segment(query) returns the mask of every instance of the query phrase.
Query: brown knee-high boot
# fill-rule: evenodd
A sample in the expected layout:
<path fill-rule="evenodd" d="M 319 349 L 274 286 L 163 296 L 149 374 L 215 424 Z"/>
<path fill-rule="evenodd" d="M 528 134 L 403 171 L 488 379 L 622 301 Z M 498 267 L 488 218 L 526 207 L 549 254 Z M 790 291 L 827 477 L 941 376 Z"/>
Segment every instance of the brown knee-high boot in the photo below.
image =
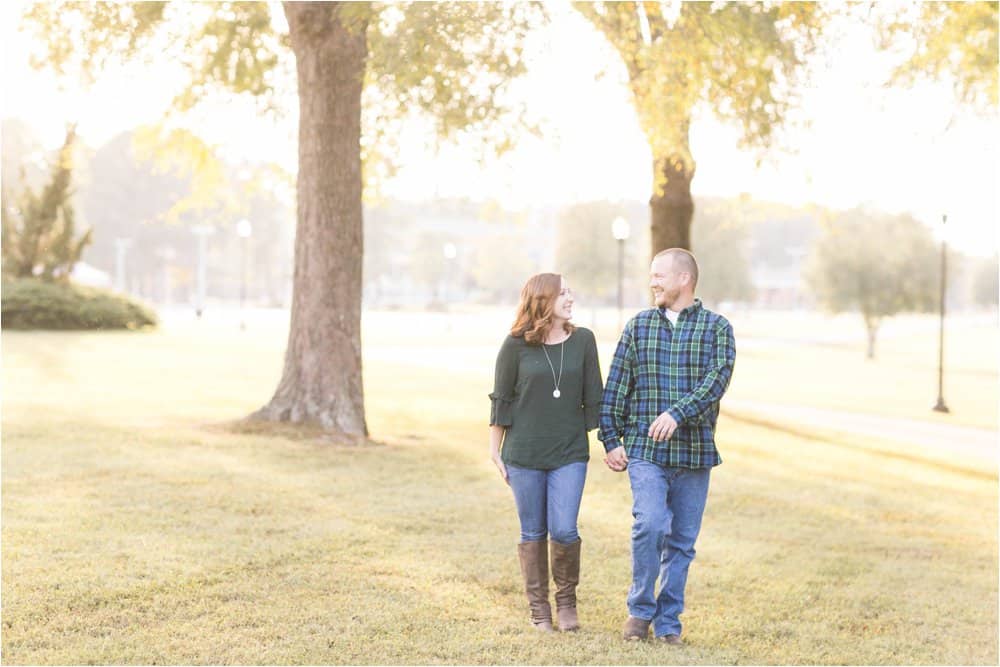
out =
<path fill-rule="evenodd" d="M 562 544 L 552 541 L 551 546 L 552 561 L 551 568 L 552 574 L 556 587 L 555 596 L 557 608 L 557 616 L 559 628 L 563 631 L 576 631 L 579 627 L 576 605 L 576 588 L 579 583 L 581 540 L 577 539 L 574 543 Z"/>
<path fill-rule="evenodd" d="M 518 544 L 518 553 L 531 615 L 531 621 L 535 628 L 549 632 L 553 631 L 551 608 L 549 600 L 549 581 L 547 540 L 524 542 Z"/>

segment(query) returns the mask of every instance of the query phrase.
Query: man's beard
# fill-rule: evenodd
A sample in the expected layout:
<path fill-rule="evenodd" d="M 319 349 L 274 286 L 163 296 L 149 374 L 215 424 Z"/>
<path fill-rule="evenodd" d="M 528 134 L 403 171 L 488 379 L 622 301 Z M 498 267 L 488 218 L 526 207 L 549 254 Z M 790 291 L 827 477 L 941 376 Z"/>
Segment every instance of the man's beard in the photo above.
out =
<path fill-rule="evenodd" d="M 673 290 L 662 290 L 661 295 L 660 302 L 662 306 L 673 311 L 673 306 L 679 298 L 680 294 L 680 289 L 675 289 Z"/>

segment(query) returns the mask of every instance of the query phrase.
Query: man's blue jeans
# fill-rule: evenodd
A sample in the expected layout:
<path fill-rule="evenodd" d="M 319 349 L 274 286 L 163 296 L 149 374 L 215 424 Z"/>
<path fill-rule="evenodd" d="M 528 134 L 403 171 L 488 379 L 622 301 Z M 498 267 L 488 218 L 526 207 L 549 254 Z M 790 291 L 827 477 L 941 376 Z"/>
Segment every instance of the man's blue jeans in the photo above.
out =
<path fill-rule="evenodd" d="M 523 468 L 507 464 L 508 478 L 514 495 L 521 526 L 521 542 L 544 541 L 547 535 L 555 542 L 562 544 L 573 544 L 578 538 L 577 521 L 587 470 L 587 462 L 575 462 L 550 470 Z"/>
<path fill-rule="evenodd" d="M 632 489 L 634 522 L 632 532 L 633 581 L 627 600 L 630 616 L 652 621 L 655 636 L 681 635 L 680 615 L 684 609 L 684 593 L 689 566 L 695 555 L 694 545 L 699 533 L 709 485 L 710 468 L 695 469 L 663 467 L 643 460 L 630 459 L 627 468 Z M 660 580 L 659 594 L 655 592 L 657 576 Z"/>

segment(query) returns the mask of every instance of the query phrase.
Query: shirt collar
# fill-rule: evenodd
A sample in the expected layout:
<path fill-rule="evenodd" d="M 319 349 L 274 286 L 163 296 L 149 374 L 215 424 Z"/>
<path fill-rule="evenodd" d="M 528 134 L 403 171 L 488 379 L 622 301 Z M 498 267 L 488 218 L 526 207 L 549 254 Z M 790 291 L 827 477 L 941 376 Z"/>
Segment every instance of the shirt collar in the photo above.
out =
<path fill-rule="evenodd" d="M 682 311 L 680 312 L 689 312 L 691 315 L 702 309 L 702 301 L 696 297 L 691 305 Z"/>
<path fill-rule="evenodd" d="M 678 317 L 678 321 L 686 312 L 688 316 L 693 315 L 703 308 L 702 301 L 696 297 L 691 305 L 679 312 Z M 658 307 L 657 309 L 662 317 L 666 319 L 666 307 Z"/>

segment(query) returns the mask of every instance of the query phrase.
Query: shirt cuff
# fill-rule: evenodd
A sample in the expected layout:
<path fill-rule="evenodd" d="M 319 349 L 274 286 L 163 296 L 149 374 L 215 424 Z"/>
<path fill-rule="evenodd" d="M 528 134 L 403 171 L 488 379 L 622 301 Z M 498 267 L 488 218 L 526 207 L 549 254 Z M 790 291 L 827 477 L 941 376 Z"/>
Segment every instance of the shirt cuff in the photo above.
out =
<path fill-rule="evenodd" d="M 623 445 L 619 437 L 615 437 L 604 441 L 603 442 L 604 447 L 606 452 L 609 452 Z"/>
<path fill-rule="evenodd" d="M 502 397 L 496 394 L 490 394 L 491 406 L 490 425 L 494 425 L 508 427 L 513 424 L 513 400 Z"/>

